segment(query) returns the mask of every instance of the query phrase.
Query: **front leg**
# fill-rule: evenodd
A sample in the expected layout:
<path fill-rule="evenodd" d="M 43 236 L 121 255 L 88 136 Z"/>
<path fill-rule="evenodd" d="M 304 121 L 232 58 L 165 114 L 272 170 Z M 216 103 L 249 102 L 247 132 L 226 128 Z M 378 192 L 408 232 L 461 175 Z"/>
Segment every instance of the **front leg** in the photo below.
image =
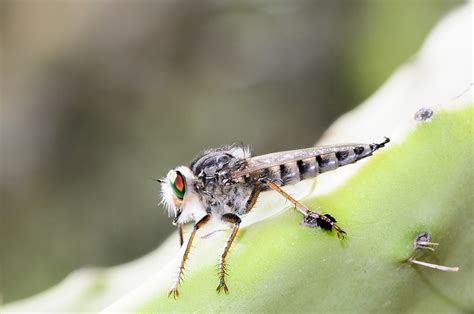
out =
<path fill-rule="evenodd" d="M 176 276 L 172 286 L 169 291 L 168 296 L 174 295 L 172 296 L 176 299 L 179 296 L 178 287 L 182 280 L 182 278 L 184 271 L 185 265 L 190 249 L 191 249 L 193 240 L 198 229 L 208 222 L 210 219 L 210 215 L 206 215 L 197 222 L 194 226 L 193 230 L 187 243 L 187 245 L 178 270 L 177 276 Z"/>
<path fill-rule="evenodd" d="M 238 232 L 241 220 L 237 215 L 230 213 L 222 215 L 221 220 L 228 223 L 232 224 L 232 232 L 227 242 L 223 253 L 221 254 L 219 262 L 219 284 L 216 290 L 219 294 L 223 290 L 227 295 L 228 291 L 227 286 L 225 282 L 226 268 L 225 259 L 234 240 Z"/>
<path fill-rule="evenodd" d="M 178 226 L 179 239 L 180 243 L 180 248 L 184 243 L 184 225 L 183 223 L 179 223 Z"/>

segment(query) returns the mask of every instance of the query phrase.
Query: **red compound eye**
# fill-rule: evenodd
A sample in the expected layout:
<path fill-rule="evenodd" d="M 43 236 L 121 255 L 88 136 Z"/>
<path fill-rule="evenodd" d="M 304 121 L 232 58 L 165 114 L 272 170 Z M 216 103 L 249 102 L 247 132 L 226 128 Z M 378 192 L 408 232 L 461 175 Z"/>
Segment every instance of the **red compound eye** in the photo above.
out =
<path fill-rule="evenodd" d="M 174 185 L 176 189 L 182 192 L 184 192 L 184 187 L 185 189 L 183 178 L 179 173 L 174 182 Z"/>
<path fill-rule="evenodd" d="M 185 178 L 180 171 L 171 171 L 168 177 L 169 182 L 172 187 L 175 194 L 179 199 L 183 199 L 184 197 L 185 192 L 186 188 L 186 183 Z"/>

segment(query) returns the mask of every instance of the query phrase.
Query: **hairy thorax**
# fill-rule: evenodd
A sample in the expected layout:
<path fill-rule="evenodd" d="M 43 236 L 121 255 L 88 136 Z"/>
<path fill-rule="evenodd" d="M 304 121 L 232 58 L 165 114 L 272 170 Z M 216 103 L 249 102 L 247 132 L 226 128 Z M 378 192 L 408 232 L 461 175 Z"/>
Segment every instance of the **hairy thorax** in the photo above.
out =
<path fill-rule="evenodd" d="M 232 179 L 232 174 L 246 165 L 244 148 L 238 148 L 232 147 L 223 147 L 215 150 L 209 151 L 198 157 L 192 162 L 191 168 L 197 179 L 194 186 L 195 190 L 200 194 L 201 200 L 206 209 L 209 213 L 216 214 L 231 213 L 242 214 L 246 213 L 247 203 L 255 188 L 255 183 L 256 179 L 252 177 L 243 177 L 236 180 Z"/>

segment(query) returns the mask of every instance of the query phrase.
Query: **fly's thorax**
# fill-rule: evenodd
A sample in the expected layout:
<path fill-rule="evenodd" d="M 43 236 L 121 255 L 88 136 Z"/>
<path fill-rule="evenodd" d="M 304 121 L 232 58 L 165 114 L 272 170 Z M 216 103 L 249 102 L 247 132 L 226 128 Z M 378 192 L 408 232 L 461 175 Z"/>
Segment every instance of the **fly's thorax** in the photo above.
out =
<path fill-rule="evenodd" d="M 237 144 L 220 147 L 215 149 L 207 150 L 192 161 L 190 168 L 196 179 L 194 186 L 196 192 L 200 197 L 201 202 L 207 212 L 218 216 L 224 213 L 239 213 L 245 207 L 246 201 L 250 196 L 253 189 L 245 179 L 241 178 L 234 180 L 232 176 L 235 172 L 245 167 L 246 158 L 250 157 L 249 147 Z"/>
<path fill-rule="evenodd" d="M 256 185 L 241 179 L 237 182 L 233 182 L 229 184 L 218 184 L 212 181 L 202 182 L 196 185 L 197 190 L 197 194 L 199 194 L 202 206 L 206 209 L 208 213 L 219 217 L 223 214 L 228 213 L 242 214 L 246 212 L 246 205 Z"/>
<path fill-rule="evenodd" d="M 183 166 L 181 166 L 169 171 L 166 177 L 162 181 L 161 189 L 162 201 L 170 216 L 175 218 L 174 223 L 183 223 L 197 219 L 206 214 L 205 210 L 200 202 L 199 196 L 196 191 L 195 186 L 196 179 L 190 168 Z"/>
<path fill-rule="evenodd" d="M 208 179 L 217 177 L 218 176 L 224 176 L 230 172 L 242 166 L 241 162 L 250 156 L 249 148 L 240 144 L 235 144 L 228 146 L 224 146 L 214 149 L 207 150 L 193 160 L 191 164 L 190 168 L 196 177 Z"/>

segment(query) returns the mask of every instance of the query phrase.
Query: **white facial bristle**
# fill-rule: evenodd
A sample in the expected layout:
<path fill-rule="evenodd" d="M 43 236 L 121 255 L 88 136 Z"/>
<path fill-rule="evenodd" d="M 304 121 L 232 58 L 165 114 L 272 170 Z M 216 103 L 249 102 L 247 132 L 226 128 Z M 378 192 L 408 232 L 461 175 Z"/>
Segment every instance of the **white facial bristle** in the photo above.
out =
<path fill-rule="evenodd" d="M 177 212 L 177 210 L 175 206 L 174 199 L 175 198 L 174 193 L 167 178 L 165 178 L 165 182 L 162 183 L 161 188 L 161 204 L 164 206 L 168 213 L 168 216 L 172 217 L 176 216 Z"/>

